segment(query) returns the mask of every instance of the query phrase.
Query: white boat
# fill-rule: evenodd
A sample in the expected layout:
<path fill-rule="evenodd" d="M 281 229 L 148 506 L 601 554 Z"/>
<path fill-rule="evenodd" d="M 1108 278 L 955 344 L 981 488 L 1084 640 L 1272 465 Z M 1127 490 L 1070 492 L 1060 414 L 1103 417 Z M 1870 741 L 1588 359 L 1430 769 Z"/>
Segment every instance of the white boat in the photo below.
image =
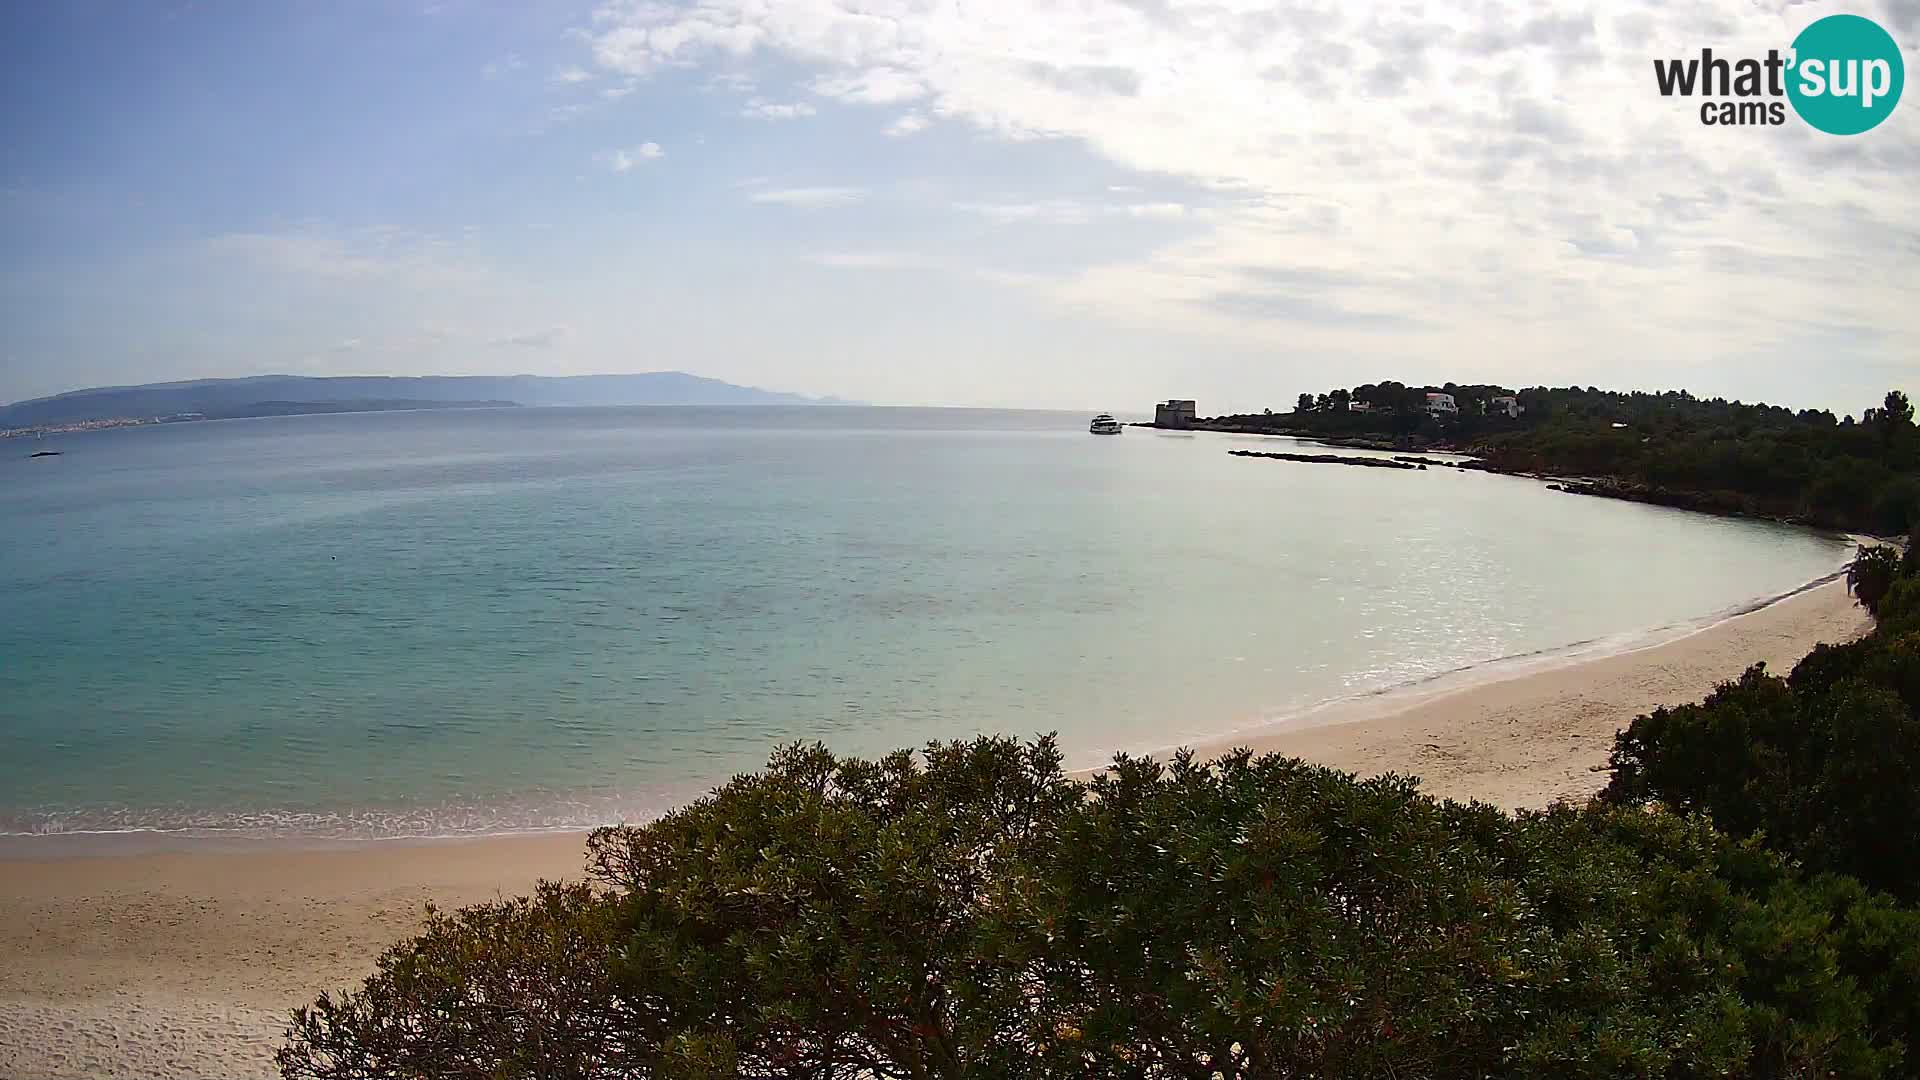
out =
<path fill-rule="evenodd" d="M 1095 416 L 1090 423 L 1089 432 L 1095 434 L 1120 434 L 1123 429 L 1121 424 L 1110 414 L 1102 413 Z"/>

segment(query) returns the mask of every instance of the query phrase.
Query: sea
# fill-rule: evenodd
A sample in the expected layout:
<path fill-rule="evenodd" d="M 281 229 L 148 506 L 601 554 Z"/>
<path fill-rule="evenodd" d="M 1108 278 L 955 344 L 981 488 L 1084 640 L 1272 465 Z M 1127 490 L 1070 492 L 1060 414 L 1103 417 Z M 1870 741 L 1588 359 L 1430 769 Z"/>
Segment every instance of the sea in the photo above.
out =
<path fill-rule="evenodd" d="M 1072 766 L 1311 718 L 1320 707 L 1526 662 L 1569 660 L 1690 631 L 1836 572 L 1850 551 L 1842 539 L 1793 528 L 1559 493 L 1532 479 L 1441 469 L 1398 471 L 1232 457 L 1228 449 L 1300 449 L 1294 440 L 1140 429 L 1092 437 L 1083 413 L 867 407 L 667 407 L 396 412 L 167 424 L 0 442 L 0 834 L 343 840 L 509 833 L 647 819 L 758 765 L 781 743 L 819 740 L 840 753 L 869 754 L 983 733 L 1056 734 Z"/>

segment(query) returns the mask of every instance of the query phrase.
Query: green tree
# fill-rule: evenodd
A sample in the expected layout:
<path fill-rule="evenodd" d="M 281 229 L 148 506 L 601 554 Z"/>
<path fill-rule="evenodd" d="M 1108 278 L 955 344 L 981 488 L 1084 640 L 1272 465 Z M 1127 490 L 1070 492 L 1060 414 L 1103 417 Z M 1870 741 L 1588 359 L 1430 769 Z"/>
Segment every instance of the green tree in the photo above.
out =
<path fill-rule="evenodd" d="M 299 1011 L 278 1062 L 289 1080 L 454 1080 L 672 1078 L 1276 1077 L 1411 1078 L 1893 1076 L 1903 1069 L 1920 987 L 1920 921 L 1844 878 L 1803 882 L 1785 860 L 1691 818 L 1608 808 L 1518 815 L 1430 800 L 1406 777 L 1365 780 L 1273 755 L 1233 754 L 1206 765 L 1183 753 L 1167 764 L 1122 757 L 1087 785 L 1065 778 L 1054 742 L 984 739 L 863 761 L 796 746 L 695 804 L 646 825 L 599 831 L 588 844 L 595 885 L 544 885 L 535 896 L 433 917 L 423 935 L 390 951 L 364 987 Z"/>
<path fill-rule="evenodd" d="M 1906 395 L 1901 390 L 1890 390 L 1885 397 L 1883 410 L 1881 414 L 1883 422 L 1895 430 L 1911 428 L 1913 424 L 1914 410 Z"/>
<path fill-rule="evenodd" d="M 1871 547 L 1859 546 L 1855 560 L 1848 564 L 1846 578 L 1849 590 L 1870 613 L 1877 613 L 1882 599 L 1892 586 L 1899 571 L 1900 555 L 1892 548 L 1882 544 Z"/>
<path fill-rule="evenodd" d="M 1845 873 L 1910 902 L 1920 900 L 1920 736 L 1920 628 L 1889 634 L 1890 623 L 1860 642 L 1815 648 L 1784 681 L 1758 665 L 1698 703 L 1662 709 L 1638 718 L 1616 737 L 1604 800 L 1628 806 L 1654 802 L 1677 811 L 1706 813 L 1719 828 L 1736 836 L 1757 836 L 1816 871 Z M 1901 577 L 1890 592 L 1885 610 L 1920 606 L 1920 581 Z"/>

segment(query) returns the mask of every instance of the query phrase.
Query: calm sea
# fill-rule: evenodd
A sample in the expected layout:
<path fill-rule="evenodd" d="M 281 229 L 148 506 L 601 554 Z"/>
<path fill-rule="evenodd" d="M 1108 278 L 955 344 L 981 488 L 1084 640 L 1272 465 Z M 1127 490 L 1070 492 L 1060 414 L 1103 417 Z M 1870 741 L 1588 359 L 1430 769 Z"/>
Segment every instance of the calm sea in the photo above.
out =
<path fill-rule="evenodd" d="M 143 830 L 326 837 L 465 833 L 579 825 L 642 816 L 761 763 L 776 743 L 803 738 L 862 753 L 985 731 L 1059 732 L 1074 764 L 1243 728 L 1328 702 L 1526 653 L 1624 643 L 1647 631 L 1702 621 L 1834 571 L 1847 549 L 1806 532 L 1550 492 L 1534 481 L 1440 470 L 1396 472 L 1230 458 L 1227 449 L 1276 440 L 1148 432 L 1090 437 L 1082 414 L 867 408 L 633 408 L 370 414 L 197 423 L 0 443 L 0 832 Z"/>

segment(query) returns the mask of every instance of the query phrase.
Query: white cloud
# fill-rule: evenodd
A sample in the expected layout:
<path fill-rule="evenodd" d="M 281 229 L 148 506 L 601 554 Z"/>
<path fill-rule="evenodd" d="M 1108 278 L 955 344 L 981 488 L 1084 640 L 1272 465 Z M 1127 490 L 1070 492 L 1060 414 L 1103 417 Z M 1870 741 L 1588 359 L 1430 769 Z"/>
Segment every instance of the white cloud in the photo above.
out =
<path fill-rule="evenodd" d="M 507 346 L 531 348 L 551 348 L 570 333 L 570 328 L 562 324 L 536 330 L 494 338 L 487 343 L 496 346 Z"/>
<path fill-rule="evenodd" d="M 716 72 L 707 81 L 707 89 L 714 91 L 728 92 L 745 95 L 753 93 L 756 89 L 757 84 L 755 80 L 744 72 L 735 70 Z"/>
<path fill-rule="evenodd" d="M 1051 279 L 1044 275 L 992 266 L 951 256 L 899 251 L 851 251 L 818 253 L 806 256 L 804 261 L 827 269 L 850 271 L 931 271 L 1006 287 L 1031 289 L 1045 286 Z"/>
<path fill-rule="evenodd" d="M 809 90 L 820 96 L 858 104 L 894 104 L 915 100 L 926 95 L 928 91 L 922 79 L 898 68 L 876 67 L 851 74 L 826 76 L 816 79 L 809 84 Z"/>
<path fill-rule="evenodd" d="M 1186 217 L 1189 211 L 1186 205 L 1175 202 L 1161 202 L 1157 203 L 1131 204 L 1124 208 L 1124 212 L 1135 218 L 1178 219 Z"/>
<path fill-rule="evenodd" d="M 1100 208 L 1083 202 L 1067 200 L 1022 203 L 1012 202 L 995 203 L 965 202 L 955 203 L 952 208 L 958 211 L 979 216 L 1000 224 L 1040 224 L 1073 225 L 1090 223 L 1100 215 Z"/>
<path fill-rule="evenodd" d="M 1126 217 L 1141 219 L 1178 220 L 1186 218 L 1190 211 L 1186 205 L 1174 202 L 1120 204 L 1075 200 L 1051 200 L 1040 202 L 963 202 L 952 204 L 954 210 L 983 217 L 1000 224 L 1082 225 L 1109 218 Z"/>
<path fill-rule="evenodd" d="M 656 142 L 646 142 L 632 148 L 615 150 L 603 156 L 612 172 L 621 173 L 629 171 L 648 161 L 658 160 L 665 156 L 665 150 Z"/>
<path fill-rule="evenodd" d="M 911 112 L 897 117 L 885 130 L 885 134 L 892 137 L 903 137 L 918 133 L 929 126 L 930 121 L 923 113 Z"/>
<path fill-rule="evenodd" d="M 817 186 L 758 190 L 748 196 L 749 200 L 756 203 L 773 204 L 810 209 L 844 206 L 864 201 L 869 193 L 866 189 L 858 187 Z"/>
<path fill-rule="evenodd" d="M 553 82 L 569 85 L 583 83 L 589 81 L 593 75 L 578 66 L 565 68 L 556 72 L 552 77 Z"/>
<path fill-rule="evenodd" d="M 1350 351 L 1356 333 L 1399 336 L 1396 355 L 1530 357 L 1535 371 L 1610 363 L 1623 352 L 1685 358 L 1775 349 L 1818 311 L 1822 323 L 1873 328 L 1874 353 L 1893 360 L 1920 344 L 1920 310 L 1903 296 L 1920 246 L 1920 201 L 1907 197 L 1920 146 L 1911 106 L 1877 131 L 1849 140 L 1815 134 L 1791 116 L 1785 128 L 1707 129 L 1692 106 L 1657 94 L 1649 59 L 1713 49 L 1740 56 L 1782 47 L 1824 6 L 1752 5 L 1732 0 L 1680 7 L 1639 0 L 1599 12 L 1571 0 L 1493 0 L 1484 4 L 1282 7 L 1260 0 L 1087 0 L 1056 6 L 1014 0 L 933 6 L 918 0 L 701 0 L 679 5 L 621 0 L 601 7 L 590 35 L 597 64 L 639 78 L 668 67 L 803 72 L 804 86 L 825 100 L 853 104 L 916 101 L 914 116 L 937 115 L 1006 139 L 1067 139 L 1161 192 L 1192 189 L 1232 196 L 1216 211 L 1142 198 L 1115 212 L 1062 201 L 972 202 L 968 209 L 996 221 L 1082 223 L 1122 214 L 1182 230 L 1173 241 L 1039 286 L 1079 311 L 1220 335 L 1238 342 Z M 1862 11 L 1898 27 L 1913 20 L 1881 0 Z"/>
<path fill-rule="evenodd" d="M 878 251 L 861 252 L 828 252 L 807 256 L 807 261 L 826 268 L 855 270 L 862 269 L 916 269 L 939 268 L 946 265 L 946 261 L 932 256 L 913 253 Z"/>
<path fill-rule="evenodd" d="M 806 102 L 780 103 L 757 97 L 749 100 L 742 112 L 743 116 L 778 120 L 799 118 L 813 116 L 816 112 L 815 107 Z"/>
<path fill-rule="evenodd" d="M 464 241 L 391 226 L 344 228 L 316 221 L 276 231 L 220 234 L 207 241 L 207 251 L 217 258 L 237 260 L 256 270 L 319 279 L 411 282 L 420 284 L 470 282 L 485 276 L 474 259 L 463 250 Z"/>
<path fill-rule="evenodd" d="M 492 61 L 483 66 L 482 73 L 487 79 L 494 79 L 506 74 L 524 69 L 525 65 L 523 58 L 516 54 L 509 54 L 498 60 Z"/>

